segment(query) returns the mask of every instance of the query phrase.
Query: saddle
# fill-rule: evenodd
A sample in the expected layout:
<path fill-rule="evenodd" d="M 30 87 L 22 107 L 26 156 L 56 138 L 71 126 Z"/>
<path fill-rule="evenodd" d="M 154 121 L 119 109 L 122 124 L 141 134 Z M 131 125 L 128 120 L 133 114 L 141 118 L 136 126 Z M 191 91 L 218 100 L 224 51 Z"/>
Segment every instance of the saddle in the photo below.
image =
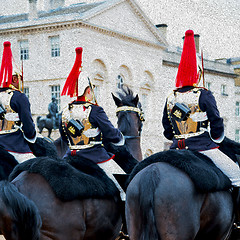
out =
<path fill-rule="evenodd" d="M 151 164 L 159 162 L 164 162 L 168 163 L 186 173 L 192 180 L 199 192 L 205 193 L 217 191 L 228 190 L 231 188 L 231 182 L 227 176 L 218 168 L 214 164 L 211 159 L 204 155 L 196 151 L 192 151 L 183 149 L 185 150 L 170 150 L 157 153 L 152 155 L 141 162 L 134 168 L 128 180 L 127 185 L 131 181 L 134 176 L 141 170 Z"/>
<path fill-rule="evenodd" d="M 113 198 L 120 199 L 120 195 L 118 190 L 112 180 L 108 178 L 104 171 L 93 162 L 84 160 L 76 156 L 72 156 L 67 159 L 57 159 L 46 157 L 40 157 L 29 160 L 17 165 L 9 177 L 9 181 L 11 181 L 21 173 L 21 172 L 26 171 L 30 173 L 34 173 L 39 174 L 44 177 L 51 187 L 53 191 L 58 198 L 63 201 L 71 201 L 76 199 L 99 198 L 97 199 L 105 198 Z"/>

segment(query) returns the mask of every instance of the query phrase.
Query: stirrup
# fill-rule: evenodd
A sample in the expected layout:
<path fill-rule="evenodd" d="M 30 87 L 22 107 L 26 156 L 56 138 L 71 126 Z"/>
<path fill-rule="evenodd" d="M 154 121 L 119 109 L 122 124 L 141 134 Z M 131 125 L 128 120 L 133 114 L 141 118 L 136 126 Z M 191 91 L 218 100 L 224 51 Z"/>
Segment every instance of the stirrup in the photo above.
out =
<path fill-rule="evenodd" d="M 240 230 L 240 223 L 239 222 L 235 223 L 235 221 L 233 224 L 234 228 Z"/>
<path fill-rule="evenodd" d="M 115 240 L 116 240 L 127 239 L 125 240 L 129 239 L 129 235 L 123 233 L 125 232 L 121 231 L 120 230 L 119 235 Z"/>

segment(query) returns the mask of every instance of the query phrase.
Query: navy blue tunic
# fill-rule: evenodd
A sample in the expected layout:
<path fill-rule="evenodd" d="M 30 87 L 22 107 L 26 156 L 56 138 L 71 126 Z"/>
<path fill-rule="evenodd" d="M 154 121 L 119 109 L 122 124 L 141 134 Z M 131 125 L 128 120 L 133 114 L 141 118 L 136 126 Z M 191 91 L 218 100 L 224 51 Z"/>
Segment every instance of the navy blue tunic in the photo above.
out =
<path fill-rule="evenodd" d="M 202 111 L 207 113 L 207 115 L 210 125 L 210 129 L 211 139 L 208 132 L 205 132 L 201 135 L 185 139 L 184 142 L 178 140 L 174 138 L 174 134 L 173 131 L 172 126 L 168 117 L 167 108 L 167 104 L 165 104 L 163 115 L 162 122 L 164 129 L 164 136 L 168 139 L 174 141 L 170 148 L 173 149 L 184 147 L 186 147 L 191 150 L 195 150 L 200 151 L 212 149 L 219 147 L 212 139 L 216 140 L 222 137 L 224 133 L 224 129 L 223 120 L 220 116 L 215 99 L 211 92 L 201 87 L 201 93 L 199 99 L 199 106 Z M 180 92 L 184 92 L 188 91 L 194 87 L 184 87 L 177 90 Z"/>
<path fill-rule="evenodd" d="M 35 126 L 32 118 L 30 108 L 30 104 L 28 99 L 25 94 L 18 91 L 14 91 L 12 97 L 10 101 L 10 106 L 19 116 L 19 118 L 22 124 L 22 130 L 20 130 L 20 129 L 15 132 L 6 134 L 0 134 L 0 146 L 1 146 L 8 151 L 12 152 L 21 153 L 32 153 L 32 152 L 29 147 L 27 141 L 24 137 L 24 135 L 29 139 L 31 140 L 35 138 L 36 134 Z M 4 89 L 0 89 L 1 92 L 7 90 L 6 89 L 2 88 Z"/>
<path fill-rule="evenodd" d="M 107 142 L 117 143 L 121 141 L 122 139 L 122 135 L 120 131 L 112 125 L 105 112 L 102 107 L 96 105 L 92 105 L 92 109 L 89 116 L 89 121 L 95 129 L 96 128 L 98 127 L 101 131 L 103 140 Z M 109 159 L 113 156 L 112 154 L 106 151 L 102 144 L 99 144 L 92 147 L 85 149 L 77 150 L 75 154 L 86 159 L 91 160 L 97 163 L 103 162 Z M 60 132 L 63 140 L 67 142 L 67 140 L 63 132 L 62 125 L 61 123 Z M 83 104 L 87 102 L 74 101 L 73 104 Z M 69 148 L 66 153 L 65 157 L 71 154 L 71 152 Z"/>

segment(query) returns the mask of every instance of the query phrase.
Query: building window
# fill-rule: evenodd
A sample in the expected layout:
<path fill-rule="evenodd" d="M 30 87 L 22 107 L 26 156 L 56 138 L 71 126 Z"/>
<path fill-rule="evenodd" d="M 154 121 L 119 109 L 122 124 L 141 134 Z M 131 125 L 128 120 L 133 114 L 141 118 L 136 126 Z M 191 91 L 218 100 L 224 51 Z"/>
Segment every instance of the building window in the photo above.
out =
<path fill-rule="evenodd" d="M 60 41 L 59 36 L 53 36 L 55 37 L 50 37 L 51 49 L 51 55 L 52 57 L 56 57 L 60 56 Z"/>
<path fill-rule="evenodd" d="M 240 106 L 239 102 L 236 102 L 236 106 L 235 113 L 236 116 L 240 116 Z"/>
<path fill-rule="evenodd" d="M 58 106 L 58 111 L 60 111 L 60 85 L 53 85 L 55 86 L 51 86 L 51 99 L 54 95 L 56 98 L 56 102 Z"/>
<path fill-rule="evenodd" d="M 140 101 L 141 103 L 142 109 L 145 115 L 147 114 L 148 108 L 148 95 L 146 94 L 142 94 L 141 97 Z"/>
<path fill-rule="evenodd" d="M 122 75 L 118 75 L 117 78 L 117 88 L 121 88 L 124 82 L 123 76 Z"/>
<path fill-rule="evenodd" d="M 240 130 L 238 129 L 236 129 L 235 134 L 235 140 L 236 142 L 240 142 Z"/>
<path fill-rule="evenodd" d="M 23 91 L 24 93 L 27 97 L 28 99 L 29 97 L 29 87 L 25 87 Z"/>
<path fill-rule="evenodd" d="M 24 41 L 20 41 L 20 60 L 28 60 L 29 58 L 29 45 L 28 40 L 22 40 Z"/>
<path fill-rule="evenodd" d="M 205 85 L 206 85 L 206 89 L 211 90 L 211 83 L 210 82 L 206 82 Z"/>
<path fill-rule="evenodd" d="M 228 96 L 227 91 L 227 86 L 223 84 L 221 86 L 221 94 L 225 96 Z"/>

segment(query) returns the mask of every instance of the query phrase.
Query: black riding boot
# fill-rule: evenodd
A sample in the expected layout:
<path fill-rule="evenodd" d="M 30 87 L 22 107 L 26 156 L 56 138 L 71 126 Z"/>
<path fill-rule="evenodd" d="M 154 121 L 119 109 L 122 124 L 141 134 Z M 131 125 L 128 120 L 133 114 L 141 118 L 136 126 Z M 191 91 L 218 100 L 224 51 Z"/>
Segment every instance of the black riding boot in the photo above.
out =
<path fill-rule="evenodd" d="M 234 227 L 239 230 L 240 233 L 240 188 L 238 187 L 233 187 L 232 195 L 234 207 L 234 214 L 235 216 Z"/>
<path fill-rule="evenodd" d="M 125 215 L 125 201 L 121 201 L 120 206 L 121 215 L 122 219 L 122 226 L 121 231 L 118 238 L 116 239 L 119 240 L 128 240 L 129 238 L 127 232 L 126 220 Z"/>

